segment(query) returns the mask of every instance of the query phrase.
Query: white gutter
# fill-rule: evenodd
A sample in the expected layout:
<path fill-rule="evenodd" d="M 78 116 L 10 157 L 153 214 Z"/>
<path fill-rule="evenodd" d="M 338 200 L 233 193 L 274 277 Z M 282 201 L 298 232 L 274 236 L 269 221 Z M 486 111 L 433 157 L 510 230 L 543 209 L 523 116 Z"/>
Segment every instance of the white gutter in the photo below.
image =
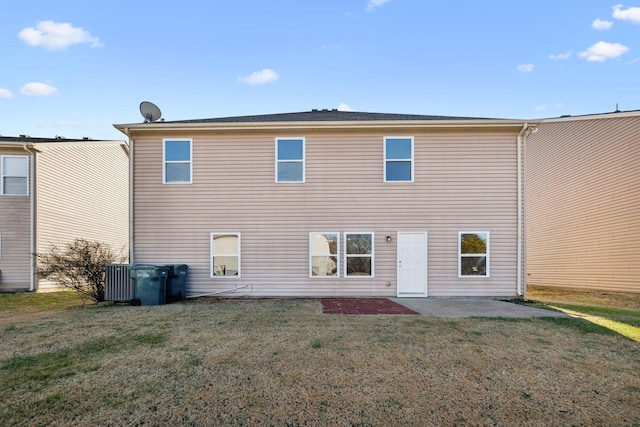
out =
<path fill-rule="evenodd" d="M 343 130 L 404 129 L 469 129 L 502 128 L 507 129 L 520 127 L 522 121 L 507 119 L 486 119 L 478 120 L 470 119 L 464 120 L 456 119 L 452 120 L 385 120 L 363 121 L 305 121 L 261 122 L 160 122 L 147 123 L 113 124 L 115 128 L 129 136 L 137 132 L 151 133 L 182 132 L 210 132 L 233 131 L 247 132 L 278 131 L 292 129 L 326 130 L 330 131 Z"/>

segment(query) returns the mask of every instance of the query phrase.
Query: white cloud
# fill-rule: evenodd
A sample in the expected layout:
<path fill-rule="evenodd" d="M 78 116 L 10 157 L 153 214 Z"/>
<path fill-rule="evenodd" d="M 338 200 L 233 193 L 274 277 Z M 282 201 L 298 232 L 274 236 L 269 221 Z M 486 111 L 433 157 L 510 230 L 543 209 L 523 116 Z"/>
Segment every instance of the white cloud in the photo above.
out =
<path fill-rule="evenodd" d="M 552 109 L 559 109 L 564 107 L 564 105 L 561 101 L 552 105 L 549 105 L 545 104 L 539 105 L 533 108 L 534 111 L 538 112 L 547 110 Z"/>
<path fill-rule="evenodd" d="M 0 88 L 0 98 L 8 99 L 12 97 L 13 95 L 9 90 L 2 88 Z"/>
<path fill-rule="evenodd" d="M 260 71 L 254 72 L 248 76 L 238 76 L 237 81 L 241 83 L 245 83 L 251 85 L 259 85 L 269 83 L 274 81 L 278 79 L 279 77 L 278 73 L 270 69 L 267 68 Z"/>
<path fill-rule="evenodd" d="M 625 10 L 622 9 L 624 5 L 619 4 L 614 6 L 613 7 L 613 18 L 621 20 L 627 20 L 631 21 L 636 24 L 640 24 L 640 7 L 630 7 Z"/>
<path fill-rule="evenodd" d="M 24 42 L 32 46 L 40 46 L 50 50 L 63 50 L 74 44 L 87 44 L 93 47 L 100 47 L 102 45 L 97 37 L 93 37 L 90 33 L 79 27 L 74 27 L 68 23 L 59 23 L 49 20 L 39 22 L 35 28 L 31 27 L 23 29 L 18 33 L 18 37 Z"/>
<path fill-rule="evenodd" d="M 599 30 L 607 30 L 611 28 L 614 22 L 610 21 L 598 19 L 595 19 L 592 24 L 592 28 Z"/>
<path fill-rule="evenodd" d="M 44 83 L 36 82 L 31 82 L 26 84 L 21 88 L 20 92 L 25 95 L 32 96 L 49 96 L 57 92 L 57 88 L 53 86 Z"/>
<path fill-rule="evenodd" d="M 569 50 L 569 52 L 567 52 L 559 54 L 551 54 L 549 57 L 550 59 L 555 60 L 564 60 L 568 59 L 571 55 L 572 54 Z"/>
<path fill-rule="evenodd" d="M 340 103 L 338 107 L 338 110 L 341 111 L 354 111 L 354 109 L 352 107 L 345 103 Z"/>
<path fill-rule="evenodd" d="M 619 43 L 610 43 L 601 41 L 591 46 L 586 51 L 578 53 L 578 56 L 592 62 L 602 62 L 608 59 L 612 59 L 620 56 L 627 52 L 629 48 Z"/>
<path fill-rule="evenodd" d="M 368 3 L 366 10 L 366 11 L 370 12 L 379 7 L 380 7 L 389 1 L 391 0 L 370 0 Z"/>
<path fill-rule="evenodd" d="M 536 65 L 529 63 L 531 64 L 522 64 L 517 67 L 518 71 L 519 71 L 523 73 L 528 73 L 532 72 L 535 66 Z"/>

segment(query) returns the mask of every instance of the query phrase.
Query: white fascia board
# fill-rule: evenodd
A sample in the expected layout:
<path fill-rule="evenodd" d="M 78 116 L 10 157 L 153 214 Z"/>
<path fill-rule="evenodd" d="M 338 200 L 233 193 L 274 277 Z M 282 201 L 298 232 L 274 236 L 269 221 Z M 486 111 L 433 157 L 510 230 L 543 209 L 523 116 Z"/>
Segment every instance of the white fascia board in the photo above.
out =
<path fill-rule="evenodd" d="M 375 121 L 306 121 L 270 122 L 192 123 L 160 123 L 156 122 L 144 124 L 114 124 L 115 128 L 127 135 L 134 133 L 155 133 L 178 132 L 182 131 L 191 132 L 197 131 L 201 132 L 214 131 L 260 131 L 297 129 L 320 130 L 365 130 L 388 129 L 511 129 L 519 131 L 526 122 L 533 127 L 537 125 L 542 121 L 511 120 L 499 119 L 501 120 L 488 119 L 484 120 L 423 120 Z"/>

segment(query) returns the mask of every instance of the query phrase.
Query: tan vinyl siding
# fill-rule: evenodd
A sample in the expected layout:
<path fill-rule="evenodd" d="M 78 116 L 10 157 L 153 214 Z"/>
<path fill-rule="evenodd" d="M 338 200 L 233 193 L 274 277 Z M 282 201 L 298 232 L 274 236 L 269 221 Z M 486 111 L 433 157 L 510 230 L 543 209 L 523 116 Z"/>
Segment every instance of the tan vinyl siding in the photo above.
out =
<path fill-rule="evenodd" d="M 640 114 L 604 118 L 570 119 L 545 122 L 527 143 L 527 283 L 537 285 L 597 289 L 611 291 L 640 292 L 640 281 L 637 273 L 640 267 L 637 249 L 640 233 Z"/>
<path fill-rule="evenodd" d="M 138 137 L 133 141 L 135 170 L 134 231 L 135 261 L 139 263 L 185 263 L 189 265 L 188 293 L 192 295 L 216 292 L 238 286 L 247 286 L 230 295 L 279 296 L 379 295 L 396 296 L 396 232 L 401 231 L 428 231 L 428 296 L 512 296 L 516 294 L 516 234 L 517 227 L 516 138 L 515 132 L 447 132 L 425 131 L 405 133 L 414 137 L 415 182 L 383 182 L 383 137 L 403 135 L 396 130 L 391 132 L 343 133 L 296 131 L 261 134 L 168 134 L 155 137 Z M 458 278 L 458 232 L 466 230 L 491 232 L 491 278 Z M 209 278 L 210 260 L 209 235 L 211 231 L 242 233 L 242 278 Z M 162 137 L 193 138 L 193 184 L 162 185 Z M 340 278 L 309 278 L 309 234 L 313 231 L 340 231 Z M 344 278 L 344 232 L 375 232 L 375 278 Z M 304 137 L 306 148 L 306 183 L 275 183 L 275 137 Z M 384 239 L 388 235 L 393 237 L 391 244 Z"/>
<path fill-rule="evenodd" d="M 54 144 L 39 144 L 38 148 L 42 152 L 38 154 L 37 245 L 39 252 L 47 251 L 51 244 L 61 246 L 78 238 L 103 242 L 109 244 L 116 253 L 128 254 L 128 156 L 119 142 L 105 144 L 93 143 L 87 145 L 77 144 L 60 145 Z M 40 287 L 48 286 L 46 282 L 41 282 Z"/>
<path fill-rule="evenodd" d="M 0 290 L 29 289 L 31 285 L 30 279 L 31 269 L 31 232 L 30 228 L 31 214 L 31 196 L 20 196 L 0 195 Z M 21 149 L 12 150 L 13 149 L 0 149 L 0 155 L 26 155 L 32 158 L 25 150 Z"/>

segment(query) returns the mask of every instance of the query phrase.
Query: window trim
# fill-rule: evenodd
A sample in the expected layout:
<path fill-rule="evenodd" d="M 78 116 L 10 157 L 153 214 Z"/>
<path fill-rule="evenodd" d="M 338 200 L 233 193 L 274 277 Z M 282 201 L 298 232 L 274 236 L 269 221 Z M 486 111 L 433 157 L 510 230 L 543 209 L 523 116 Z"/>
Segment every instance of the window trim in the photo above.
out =
<path fill-rule="evenodd" d="M 490 278 L 490 231 L 458 231 L 458 278 Z M 462 234 L 486 234 L 486 253 L 482 254 L 462 254 L 462 250 L 461 246 L 462 240 Z M 486 275 L 462 275 L 462 258 L 465 256 L 471 257 L 476 256 L 482 256 L 486 257 Z"/>
<path fill-rule="evenodd" d="M 162 183 L 171 185 L 180 184 L 193 184 L 193 138 L 163 138 L 162 143 Z M 170 161 L 166 160 L 166 142 L 189 142 L 189 161 Z M 167 164 L 189 164 L 189 181 L 166 181 L 166 168 Z"/>
<path fill-rule="evenodd" d="M 306 137 L 275 137 L 275 183 L 287 183 L 291 184 L 306 183 Z M 298 141 L 299 139 L 302 143 L 302 159 L 290 160 L 291 159 L 280 160 L 278 156 L 278 145 L 279 141 L 285 141 L 288 140 L 293 140 Z M 280 181 L 278 175 L 278 168 L 280 163 L 302 163 L 302 179 L 298 181 Z"/>
<path fill-rule="evenodd" d="M 336 231 L 318 231 L 314 232 L 309 232 L 309 278 L 316 279 L 335 279 L 340 278 L 341 261 L 340 252 L 340 232 Z M 312 237 L 319 234 L 332 234 L 336 235 L 337 239 L 336 254 L 314 254 L 312 247 Z M 335 275 L 327 275 L 323 276 L 313 275 L 313 256 L 333 256 L 336 255 L 336 263 L 337 263 Z"/>
<path fill-rule="evenodd" d="M 241 278 L 242 262 L 241 251 L 241 232 L 212 231 L 209 238 L 210 242 L 210 254 L 209 258 L 210 266 L 210 278 L 213 279 L 226 279 L 224 280 Z M 237 254 L 217 254 L 217 256 L 237 256 L 238 260 L 238 274 L 226 276 L 227 275 L 214 275 L 214 251 L 213 241 L 215 235 L 232 235 L 237 236 L 238 242 L 238 249 Z"/>
<path fill-rule="evenodd" d="M 343 233 L 343 254 L 344 252 L 343 259 L 344 268 L 343 273 L 343 278 L 348 279 L 352 279 L 375 278 L 375 233 L 371 231 L 347 231 Z M 371 234 L 371 254 L 369 255 L 354 254 L 350 255 L 348 254 L 347 245 L 347 239 L 349 235 L 355 235 L 358 234 Z M 358 275 L 349 275 L 347 270 L 348 266 L 348 261 L 347 263 L 349 257 L 371 257 L 371 275 L 366 276 Z"/>
<path fill-rule="evenodd" d="M 386 184 L 387 182 L 394 183 L 401 183 L 414 182 L 415 177 L 414 173 L 415 157 L 414 149 L 415 143 L 413 136 L 385 136 L 383 139 L 383 180 Z M 387 159 L 387 154 L 386 150 L 387 144 L 387 140 L 392 139 L 407 139 L 411 141 L 411 159 Z M 405 162 L 410 160 L 411 166 L 411 178 L 408 180 L 387 180 L 387 162 Z"/>
<path fill-rule="evenodd" d="M 0 155 L 0 195 L 7 196 L 16 196 L 21 197 L 30 195 L 30 179 L 29 172 L 31 167 L 28 155 Z M 15 194 L 5 194 L 4 190 L 5 186 L 5 178 L 11 177 L 4 174 L 4 158 L 19 158 L 26 159 L 27 167 L 26 175 L 23 177 L 27 179 L 26 180 L 25 193 Z M 14 176 L 21 178 L 24 176 Z"/>

